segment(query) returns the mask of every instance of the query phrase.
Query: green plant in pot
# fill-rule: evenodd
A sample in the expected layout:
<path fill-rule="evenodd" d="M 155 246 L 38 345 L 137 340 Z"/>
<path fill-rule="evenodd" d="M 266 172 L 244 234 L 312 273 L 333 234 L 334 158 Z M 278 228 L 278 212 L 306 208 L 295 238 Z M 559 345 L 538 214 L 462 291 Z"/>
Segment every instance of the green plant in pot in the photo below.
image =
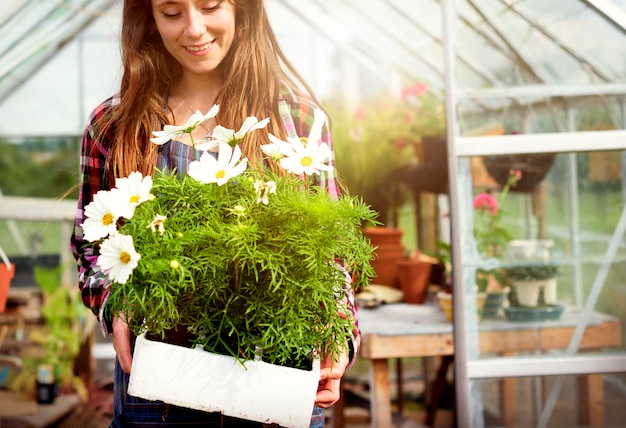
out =
<path fill-rule="evenodd" d="M 227 141 L 202 141 L 195 146 L 205 153 L 190 164 L 188 173 L 180 175 L 173 171 L 157 171 L 153 178 L 134 171 L 129 177 L 118 179 L 114 189 L 97 193 L 92 203 L 96 216 L 87 218 L 83 226 L 87 239 L 100 245 L 98 264 L 108 275 L 111 282 L 107 305 L 113 313 L 122 314 L 134 334 L 166 339 L 181 345 L 197 345 L 209 352 L 231 356 L 243 362 L 257 358 L 272 364 L 305 368 L 316 357 L 339 354 L 341 345 L 334 339 L 351 331 L 354 321 L 349 316 L 348 301 L 336 298 L 346 292 L 346 270 L 354 275 L 354 288 L 364 288 L 374 274 L 370 264 L 374 250 L 362 234 L 361 224 L 374 221 L 376 215 L 360 198 L 345 196 L 335 198 L 319 187 L 314 177 L 319 171 L 332 169 L 327 163 L 330 151 L 327 145 L 318 143 L 324 116 L 317 113 L 308 142 L 293 139 L 282 141 L 271 135 L 262 152 L 278 161 L 286 174 L 249 168 L 238 147 L 245 135 L 226 129 Z M 102 229 L 99 207 L 115 214 Z M 179 134 L 191 133 L 195 126 L 170 130 Z M 265 126 L 268 121 L 259 121 L 246 132 Z M 183 338 L 172 338 L 177 327 L 181 327 Z M 297 158 L 303 150 L 307 151 L 307 163 Z M 219 144 L 217 160 L 209 151 Z M 173 138 L 165 132 L 157 131 L 158 138 Z"/>
<path fill-rule="evenodd" d="M 320 360 L 338 357 L 348 347 L 347 340 L 357 326 L 352 313 L 351 291 L 365 288 L 373 274 L 371 263 L 374 249 L 362 233 L 362 224 L 375 221 L 376 214 L 358 197 L 333 195 L 324 188 L 320 171 L 332 171 L 332 150 L 321 138 L 325 115 L 318 110 L 307 139 L 289 138 L 285 142 L 271 134 L 261 149 L 266 158 L 251 169 L 239 146 L 247 133 L 268 123 L 249 116 L 238 133 L 216 125 L 210 139 L 194 144 L 202 156 L 190 163 L 187 173 L 165 170 L 146 177 L 137 171 L 117 180 L 113 189 L 99 192 L 85 209 L 84 237 L 100 247 L 97 265 L 106 275 L 110 284 L 106 310 L 123 318 L 137 338 L 128 388 L 129 395 L 264 422 L 309 424 L 320 373 Z M 182 127 L 172 126 L 153 132 L 155 145 L 191 132 L 209 116 L 198 112 Z M 283 170 L 276 173 L 262 162 L 272 158 Z M 268 397 L 282 405 L 269 409 Z"/>
<path fill-rule="evenodd" d="M 556 301 L 556 279 L 559 273 L 559 269 L 557 265 L 550 263 L 530 263 L 526 264 L 518 264 L 506 267 L 504 273 L 512 288 L 510 298 L 512 306 L 517 306 L 536 307 L 554 304 Z"/>
<path fill-rule="evenodd" d="M 510 170 L 508 179 L 499 195 L 495 196 L 489 191 L 481 192 L 474 197 L 473 204 L 475 214 L 473 234 L 476 241 L 478 251 L 484 259 L 493 259 L 502 260 L 508 243 L 513 238 L 511 234 L 502 224 L 502 219 L 505 213 L 502 207 L 510 189 L 514 187 L 521 178 L 521 170 Z M 483 314 L 484 318 L 494 318 L 500 316 L 509 291 L 504 273 L 501 268 L 488 268 L 478 267 L 476 273 L 476 284 L 479 291 L 487 294 Z"/>
<path fill-rule="evenodd" d="M 419 163 L 422 137 L 432 135 L 443 135 L 445 131 L 445 118 L 443 104 L 424 83 L 417 83 L 403 88 L 400 93 L 380 95 L 365 100 L 355 109 L 334 103 L 328 103 L 330 115 L 335 118 L 333 125 L 334 145 L 340 180 L 352 195 L 359 195 L 376 211 L 380 214 L 378 219 L 384 226 L 396 226 L 397 211 L 408 199 L 408 192 L 404 184 L 393 176 L 400 168 Z"/>

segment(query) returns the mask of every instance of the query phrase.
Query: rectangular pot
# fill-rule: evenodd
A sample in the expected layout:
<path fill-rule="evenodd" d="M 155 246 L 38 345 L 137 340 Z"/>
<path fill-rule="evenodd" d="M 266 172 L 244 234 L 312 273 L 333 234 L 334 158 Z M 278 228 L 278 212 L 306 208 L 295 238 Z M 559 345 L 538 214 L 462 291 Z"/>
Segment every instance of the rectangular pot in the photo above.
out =
<path fill-rule="evenodd" d="M 320 374 L 319 360 L 314 361 L 313 369 L 309 371 L 269 364 L 261 361 L 246 361 L 242 364 L 233 357 L 206 352 L 198 347 L 193 349 L 146 339 L 143 335 L 137 338 L 128 390 L 129 395 L 150 400 L 158 400 L 178 406 L 210 412 L 220 412 L 228 416 L 265 423 L 275 423 L 285 427 L 309 427 Z"/>

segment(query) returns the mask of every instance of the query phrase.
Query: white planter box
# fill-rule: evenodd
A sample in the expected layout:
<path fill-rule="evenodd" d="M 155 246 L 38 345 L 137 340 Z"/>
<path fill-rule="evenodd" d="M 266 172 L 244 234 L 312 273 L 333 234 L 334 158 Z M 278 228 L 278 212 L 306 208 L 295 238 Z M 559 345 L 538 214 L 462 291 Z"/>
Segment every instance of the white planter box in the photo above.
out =
<path fill-rule="evenodd" d="M 210 412 L 220 412 L 228 416 L 265 423 L 275 423 L 287 427 L 309 427 L 320 374 L 319 360 L 315 360 L 313 370 L 307 371 L 269 364 L 261 361 L 246 361 L 244 366 L 233 357 L 210 353 L 198 348 L 194 349 L 148 340 L 143 335 L 137 338 L 128 390 L 129 395 L 151 400 L 158 400 L 175 405 Z"/>

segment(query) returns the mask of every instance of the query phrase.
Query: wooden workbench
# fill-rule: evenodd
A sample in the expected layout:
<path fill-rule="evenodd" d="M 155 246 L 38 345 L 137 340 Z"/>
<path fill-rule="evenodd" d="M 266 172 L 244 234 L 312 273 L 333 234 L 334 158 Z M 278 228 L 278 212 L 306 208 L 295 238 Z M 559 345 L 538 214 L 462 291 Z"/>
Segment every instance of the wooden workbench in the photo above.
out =
<path fill-rule="evenodd" d="M 360 309 L 359 320 L 362 337 L 359 357 L 370 361 L 370 411 L 372 427 L 392 427 L 391 397 L 388 360 L 400 358 L 454 355 L 452 324 L 446 320 L 442 312 L 435 305 L 412 305 L 400 303 L 384 305 L 374 309 Z M 574 332 L 579 314 L 575 309 L 565 310 L 560 320 L 539 322 L 512 322 L 504 319 L 484 320 L 480 322 L 480 351 L 486 354 L 511 355 L 518 353 L 566 349 Z M 618 319 L 595 312 L 582 338 L 579 349 L 584 350 L 622 346 L 621 324 Z M 602 416 L 602 375 L 588 375 L 583 390 L 594 398 L 582 401 L 589 407 L 581 411 L 594 426 Z M 507 427 L 514 423 L 516 410 L 515 377 L 501 380 L 502 395 L 501 410 L 504 423 Z M 342 423 L 336 423 L 334 428 L 341 428 Z M 343 411 L 341 403 L 336 411 Z"/>

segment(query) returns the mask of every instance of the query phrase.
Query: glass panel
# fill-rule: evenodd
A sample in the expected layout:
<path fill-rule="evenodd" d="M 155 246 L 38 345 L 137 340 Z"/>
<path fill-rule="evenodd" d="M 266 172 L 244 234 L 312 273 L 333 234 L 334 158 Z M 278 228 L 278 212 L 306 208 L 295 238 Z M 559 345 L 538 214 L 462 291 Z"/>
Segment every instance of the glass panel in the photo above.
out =
<path fill-rule="evenodd" d="M 486 427 L 514 426 L 525 427 L 535 426 L 558 427 L 622 426 L 626 415 L 624 404 L 626 400 L 626 374 L 598 374 L 585 376 L 560 376 L 490 379 L 476 382 L 481 395 L 483 411 L 482 415 Z"/>
<path fill-rule="evenodd" d="M 488 87 L 503 83 L 508 85 L 543 84 L 593 84 L 601 82 L 625 81 L 626 67 L 622 59 L 626 52 L 623 30 L 618 28 L 582 2 L 547 2 L 539 0 L 505 1 L 480 0 L 474 1 L 458 0 L 457 5 L 460 14 L 458 45 L 459 64 L 458 69 L 458 78 L 461 87 Z M 472 83 L 473 73 L 462 65 L 465 57 L 471 57 L 500 78 L 496 81 L 479 86 Z M 578 28 L 593 28 L 595 37 L 590 38 Z"/>
<path fill-rule="evenodd" d="M 472 206 L 466 213 L 472 217 L 471 230 L 466 234 L 467 244 L 463 248 L 465 289 L 469 291 L 475 283 L 478 292 L 487 292 L 487 300 L 479 326 L 478 351 L 481 357 L 548 352 L 552 355 L 569 356 L 587 352 L 613 353 L 626 350 L 626 340 L 622 326 L 626 324 L 626 309 L 622 303 L 626 295 L 626 252 L 624 232 L 626 225 L 625 189 L 622 182 L 625 151 L 597 152 L 476 157 L 472 159 Z"/>
<path fill-rule="evenodd" d="M 4 136 L 19 136 L 82 135 L 87 116 L 97 104 L 115 92 L 121 75 L 118 31 L 121 4 L 117 3 L 90 26 L 53 55 L 49 60 L 42 64 L 46 52 L 38 52 L 24 65 L 37 68 L 23 75 L 21 67 L 4 76 L 0 73 L 0 93 L 9 92 L 0 104 L 0 116 L 6 119 L 0 123 L 0 134 Z M 23 52 L 22 40 L 0 38 L 0 49 L 5 42 L 11 43 L 0 57 L 2 64 L 9 64 L 8 56 Z M 67 5 L 56 13 L 65 13 L 65 19 L 80 19 L 76 14 L 83 14 L 84 20 L 91 18 L 95 11 Z M 42 3 L 29 2 L 33 7 L 23 9 L 27 23 L 35 20 L 30 14 L 41 9 L 47 10 Z M 9 29 L 24 31 L 30 29 L 10 20 L 6 27 L 0 27 L 0 35 Z M 33 30 L 40 39 L 44 36 L 38 30 Z M 23 79 L 27 79 L 18 86 L 12 86 Z M 57 21 L 63 17 L 56 16 Z"/>

